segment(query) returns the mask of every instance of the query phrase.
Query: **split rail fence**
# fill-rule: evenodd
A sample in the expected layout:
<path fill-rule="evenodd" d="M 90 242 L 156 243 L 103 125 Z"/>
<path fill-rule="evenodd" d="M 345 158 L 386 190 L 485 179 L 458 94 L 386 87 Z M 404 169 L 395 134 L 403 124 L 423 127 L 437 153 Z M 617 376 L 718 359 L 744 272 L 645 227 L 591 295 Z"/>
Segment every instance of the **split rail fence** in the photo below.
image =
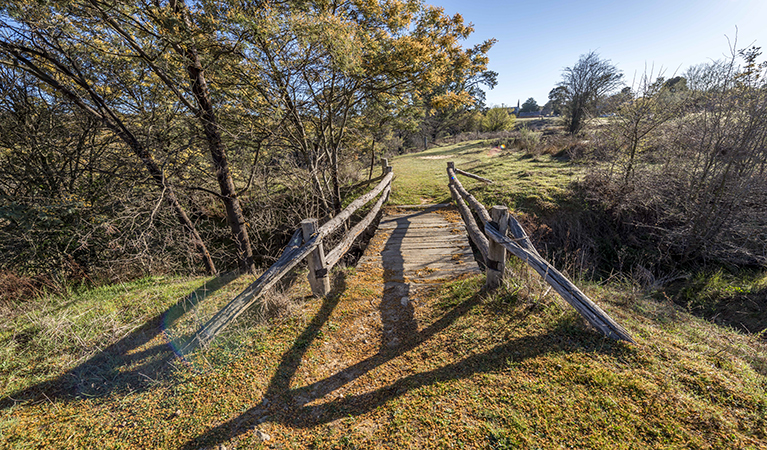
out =
<path fill-rule="evenodd" d="M 394 175 L 387 159 L 382 159 L 382 179 L 375 188 L 355 200 L 341 212 L 326 223 L 318 227 L 318 219 L 306 219 L 301 222 L 301 226 L 296 230 L 280 258 L 257 279 L 224 307 L 199 329 L 190 343 L 186 346 L 186 350 L 207 345 L 240 315 L 261 298 L 262 294 L 275 285 L 298 264 L 304 259 L 308 259 L 309 272 L 308 277 L 313 294 L 324 297 L 330 290 L 329 272 L 349 250 L 356 238 L 369 227 L 388 198 L 391 191 L 391 183 Z M 380 194 L 379 198 L 363 219 L 347 232 L 340 242 L 328 254 L 324 252 L 323 239 L 340 229 L 357 210 Z"/>
<path fill-rule="evenodd" d="M 489 213 L 477 199 L 463 187 L 456 175 L 461 174 L 487 183 L 492 181 L 455 168 L 454 162 L 447 162 L 447 171 L 451 195 L 459 210 L 469 235 L 484 259 L 487 273 L 486 288 L 491 289 L 498 288 L 505 273 L 506 255 L 507 251 L 516 256 L 533 268 L 560 296 L 572 306 L 593 326 L 612 339 L 635 342 L 630 334 L 592 301 L 568 279 L 538 253 L 526 232 L 505 206 L 493 206 Z M 475 212 L 482 224 L 481 229 L 471 211 Z"/>

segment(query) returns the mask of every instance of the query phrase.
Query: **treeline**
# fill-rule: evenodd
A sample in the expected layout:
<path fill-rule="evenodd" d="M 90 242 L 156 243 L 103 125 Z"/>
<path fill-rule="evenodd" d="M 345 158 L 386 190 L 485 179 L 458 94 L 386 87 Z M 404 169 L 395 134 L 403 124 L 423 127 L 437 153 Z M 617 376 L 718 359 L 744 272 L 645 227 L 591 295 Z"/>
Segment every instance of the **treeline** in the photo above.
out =
<path fill-rule="evenodd" d="M 487 69 L 487 54 L 494 40 L 464 49 L 460 43 L 473 31 L 458 15 L 452 17 L 419 1 L 250 1 L 215 2 L 153 1 L 122 2 L 85 0 L 61 2 L 21 1 L 3 4 L 0 14 L 0 270 L 55 280 L 130 276 L 159 271 L 204 271 L 211 273 L 236 268 L 249 273 L 272 256 L 302 217 L 329 217 L 341 210 L 347 189 L 357 181 L 364 166 L 372 168 L 385 147 L 402 148 L 462 127 L 484 98 L 481 88 L 495 86 L 495 74 Z"/>

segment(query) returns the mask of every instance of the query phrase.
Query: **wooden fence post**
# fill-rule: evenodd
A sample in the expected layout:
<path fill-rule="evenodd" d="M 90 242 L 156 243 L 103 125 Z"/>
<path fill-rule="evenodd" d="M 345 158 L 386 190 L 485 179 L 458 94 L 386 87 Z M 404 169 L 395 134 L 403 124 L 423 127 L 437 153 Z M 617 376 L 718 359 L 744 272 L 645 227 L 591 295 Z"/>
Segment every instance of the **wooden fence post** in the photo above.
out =
<path fill-rule="evenodd" d="M 387 173 L 391 172 L 392 169 L 390 165 L 389 166 L 388 158 L 382 158 L 382 175 L 386 175 Z"/>
<path fill-rule="evenodd" d="M 452 185 L 454 184 L 454 180 L 452 176 L 451 175 L 451 168 L 454 172 L 455 168 L 455 166 L 453 161 L 449 161 L 451 162 L 447 162 L 447 164 L 448 172 L 447 170 L 449 181 L 448 185 Z"/>
<path fill-rule="evenodd" d="M 489 238 L 489 248 L 488 253 L 486 282 L 485 287 L 488 289 L 495 289 L 499 287 L 505 271 L 506 253 L 506 249 L 500 244 Z M 508 220 L 509 214 L 507 206 L 494 205 L 491 210 L 492 224 L 499 230 L 500 234 L 505 236 L 508 228 Z"/>
<path fill-rule="evenodd" d="M 308 278 L 313 294 L 319 297 L 325 296 L 330 290 L 330 280 L 328 270 L 325 264 L 325 256 L 322 242 L 320 242 L 316 249 L 307 257 L 308 261 L 309 271 Z M 313 235 L 317 233 L 318 227 L 318 223 L 317 219 L 306 219 L 301 222 L 304 243 L 308 241 Z"/>

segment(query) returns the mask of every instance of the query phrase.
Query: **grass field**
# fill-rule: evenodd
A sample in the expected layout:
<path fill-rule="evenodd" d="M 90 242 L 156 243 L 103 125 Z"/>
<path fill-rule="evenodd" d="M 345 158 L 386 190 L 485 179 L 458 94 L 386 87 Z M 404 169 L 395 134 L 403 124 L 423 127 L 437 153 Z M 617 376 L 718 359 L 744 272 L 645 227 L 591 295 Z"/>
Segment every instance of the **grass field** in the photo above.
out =
<path fill-rule="evenodd" d="M 208 279 L 153 278 L 6 307 L 0 327 L 0 448 L 158 448 L 167 449 L 298 448 L 628 448 L 767 448 L 767 346 L 762 336 L 745 334 L 698 319 L 668 300 L 625 281 L 580 284 L 580 288 L 636 337 L 637 345 L 612 342 L 597 334 L 522 263 L 511 261 L 506 285 L 494 293 L 482 293 L 483 275 L 447 283 L 417 299 L 417 333 L 397 348 L 382 347 L 378 305 L 382 294 L 381 274 L 342 268 L 335 271 L 333 293 L 324 299 L 311 298 L 304 274 L 269 298 L 274 314 L 261 309 L 248 314 L 212 348 L 180 359 L 174 345 L 253 280 L 249 277 Z M 494 180 L 493 185 L 461 180 L 485 204 L 501 203 L 530 214 L 557 208 L 568 200 L 567 185 L 584 170 L 558 158 L 507 152 L 470 142 L 397 157 L 392 162 L 396 176 L 391 204 L 447 202 L 445 162 Z"/>
<path fill-rule="evenodd" d="M 535 209 L 555 207 L 555 201 L 565 195 L 565 188 L 584 170 L 567 162 L 562 158 L 557 158 L 550 155 L 534 155 L 491 147 L 483 141 L 468 142 L 430 149 L 424 152 L 403 155 L 394 159 L 392 165 L 396 175 L 391 200 L 393 204 L 442 203 L 450 201 L 446 171 L 448 161 L 455 162 L 456 167 L 492 180 L 494 184 L 488 184 L 468 178 L 461 178 L 463 185 L 485 204 L 504 204 L 512 208 Z"/>

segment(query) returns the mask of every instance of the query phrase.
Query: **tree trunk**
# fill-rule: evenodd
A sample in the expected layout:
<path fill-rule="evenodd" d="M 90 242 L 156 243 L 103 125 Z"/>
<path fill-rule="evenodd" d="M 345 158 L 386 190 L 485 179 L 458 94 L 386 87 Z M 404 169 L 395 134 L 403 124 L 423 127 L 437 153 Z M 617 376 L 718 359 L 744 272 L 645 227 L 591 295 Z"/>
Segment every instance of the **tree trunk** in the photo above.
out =
<path fill-rule="evenodd" d="M 193 223 L 186 213 L 183 207 L 178 199 L 172 186 L 166 180 L 163 170 L 156 162 L 150 153 L 122 123 L 115 117 L 113 117 L 114 122 L 102 117 L 103 122 L 125 142 L 140 159 L 159 188 L 164 192 L 164 196 L 173 209 L 179 221 L 192 235 L 192 241 L 194 245 L 202 255 L 203 261 L 209 274 L 217 274 L 217 270 L 210 254 L 206 246 Z"/>
<path fill-rule="evenodd" d="M 339 150 L 336 146 L 331 152 L 331 171 L 333 195 L 332 193 L 333 202 L 334 216 L 341 212 L 342 208 L 341 199 L 339 177 L 338 154 Z"/>
<path fill-rule="evenodd" d="M 371 180 L 375 162 L 375 141 L 376 143 L 375 136 L 372 140 L 371 147 L 371 159 L 369 173 L 369 181 Z"/>
<path fill-rule="evenodd" d="M 237 247 L 240 270 L 247 273 L 254 273 L 255 266 L 252 249 L 243 214 L 229 167 L 226 152 L 217 123 L 201 63 L 195 49 L 191 47 L 187 52 L 190 63 L 187 69 L 192 85 L 192 90 L 201 110 L 201 117 L 221 194 L 222 200 L 225 206 L 228 222 Z"/>
<path fill-rule="evenodd" d="M 190 80 L 193 94 L 200 108 L 200 117 L 205 133 L 222 199 L 225 206 L 228 223 L 237 246 L 237 250 L 240 270 L 246 273 L 255 273 L 255 265 L 251 245 L 243 214 L 229 167 L 226 149 L 221 136 L 203 69 L 195 44 L 190 42 L 184 49 L 183 54 L 188 60 L 187 73 Z M 191 23 L 184 3 L 178 5 L 178 10 L 182 15 L 187 27 L 191 29 Z"/>

